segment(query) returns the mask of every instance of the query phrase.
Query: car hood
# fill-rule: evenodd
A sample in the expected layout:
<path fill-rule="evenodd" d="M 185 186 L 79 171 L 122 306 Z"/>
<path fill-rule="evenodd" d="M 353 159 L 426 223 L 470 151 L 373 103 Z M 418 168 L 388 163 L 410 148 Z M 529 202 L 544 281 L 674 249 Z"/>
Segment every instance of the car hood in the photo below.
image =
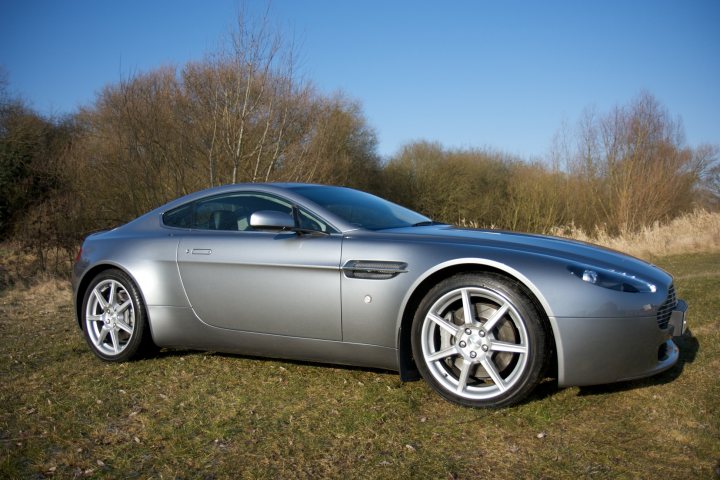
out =
<path fill-rule="evenodd" d="M 517 251 L 563 259 L 580 264 L 647 276 L 659 280 L 669 280 L 668 274 L 652 264 L 620 252 L 588 243 L 556 237 L 497 230 L 469 229 L 445 225 L 400 228 L 385 231 L 401 235 L 412 235 L 418 239 L 424 238 L 429 241 L 452 244 L 472 245 L 484 248 Z"/>

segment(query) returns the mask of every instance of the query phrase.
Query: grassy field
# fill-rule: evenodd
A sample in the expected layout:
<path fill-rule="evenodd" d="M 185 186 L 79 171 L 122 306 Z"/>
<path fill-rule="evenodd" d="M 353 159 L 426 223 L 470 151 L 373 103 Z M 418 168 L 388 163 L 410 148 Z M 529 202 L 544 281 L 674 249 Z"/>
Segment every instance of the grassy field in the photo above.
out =
<path fill-rule="evenodd" d="M 691 335 L 680 340 L 681 362 L 669 372 L 641 381 L 600 387 L 559 389 L 550 381 L 544 382 L 530 400 L 517 407 L 491 411 L 462 408 L 446 403 L 422 382 L 401 383 L 395 373 L 248 358 L 239 356 L 183 351 L 163 352 L 156 358 L 124 364 L 106 364 L 96 359 L 87 348 L 73 319 L 69 287 L 63 281 L 47 280 L 26 288 L 5 289 L 0 294 L 0 478 L 376 478 L 627 478 L 720 478 L 720 253 L 663 257 L 655 261 L 675 275 L 679 295 L 690 303 Z"/>

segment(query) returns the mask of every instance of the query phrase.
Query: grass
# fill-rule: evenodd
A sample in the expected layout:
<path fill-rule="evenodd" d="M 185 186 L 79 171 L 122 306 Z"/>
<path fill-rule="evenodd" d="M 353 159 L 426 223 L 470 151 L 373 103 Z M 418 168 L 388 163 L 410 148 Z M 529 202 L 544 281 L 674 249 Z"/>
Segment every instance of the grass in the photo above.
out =
<path fill-rule="evenodd" d="M 461 408 L 444 401 L 423 382 L 401 383 L 395 373 L 184 351 L 164 351 L 156 358 L 123 364 L 102 363 L 91 354 L 73 320 L 70 290 L 65 282 L 47 279 L 27 287 L 6 288 L 0 295 L 0 478 L 449 478 L 507 477 L 530 478 L 720 478 L 720 296 L 720 253 L 665 256 L 654 261 L 674 274 L 679 294 L 690 303 L 691 336 L 681 339 L 681 361 L 673 369 L 650 379 L 607 386 L 559 389 L 547 380 L 526 403 L 516 407 L 492 411 Z"/>

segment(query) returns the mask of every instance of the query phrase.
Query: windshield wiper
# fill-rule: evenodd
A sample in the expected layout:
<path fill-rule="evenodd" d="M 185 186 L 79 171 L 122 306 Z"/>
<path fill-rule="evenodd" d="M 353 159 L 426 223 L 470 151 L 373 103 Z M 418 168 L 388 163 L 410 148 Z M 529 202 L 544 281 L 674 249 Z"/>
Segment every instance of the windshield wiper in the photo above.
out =
<path fill-rule="evenodd" d="M 438 222 L 430 221 L 422 221 L 411 225 L 412 227 L 429 226 L 439 224 Z"/>

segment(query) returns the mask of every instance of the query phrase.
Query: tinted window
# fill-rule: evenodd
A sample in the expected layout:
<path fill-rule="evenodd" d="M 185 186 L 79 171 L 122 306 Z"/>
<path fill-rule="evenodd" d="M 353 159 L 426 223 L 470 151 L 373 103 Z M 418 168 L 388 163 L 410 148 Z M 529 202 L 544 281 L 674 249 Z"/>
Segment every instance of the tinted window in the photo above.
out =
<path fill-rule="evenodd" d="M 168 226 L 182 228 L 192 228 L 193 210 L 193 204 L 191 203 L 174 209 L 163 214 L 163 223 Z"/>
<path fill-rule="evenodd" d="M 283 200 L 273 197 L 260 194 L 238 193 L 202 199 L 176 208 L 167 212 L 163 215 L 163 223 L 168 226 L 180 228 L 187 228 L 207 230 L 242 231 L 253 230 L 249 223 L 251 214 L 258 211 L 276 211 L 292 215 L 294 210 L 291 204 Z M 332 231 L 329 225 L 307 211 L 301 209 L 298 213 L 299 225 L 302 229 L 326 232 Z"/>
<path fill-rule="evenodd" d="M 319 219 L 308 212 L 300 208 L 299 213 L 299 224 L 300 228 L 313 231 L 317 231 L 329 233 L 333 231 L 328 224 Z"/>
<path fill-rule="evenodd" d="M 241 231 L 250 230 L 249 220 L 253 212 L 264 210 L 276 211 L 292 215 L 292 206 L 288 203 L 275 198 L 259 194 L 230 194 L 202 199 L 187 205 L 182 206 L 165 213 L 163 217 L 164 224 L 173 227 L 209 230 Z"/>

